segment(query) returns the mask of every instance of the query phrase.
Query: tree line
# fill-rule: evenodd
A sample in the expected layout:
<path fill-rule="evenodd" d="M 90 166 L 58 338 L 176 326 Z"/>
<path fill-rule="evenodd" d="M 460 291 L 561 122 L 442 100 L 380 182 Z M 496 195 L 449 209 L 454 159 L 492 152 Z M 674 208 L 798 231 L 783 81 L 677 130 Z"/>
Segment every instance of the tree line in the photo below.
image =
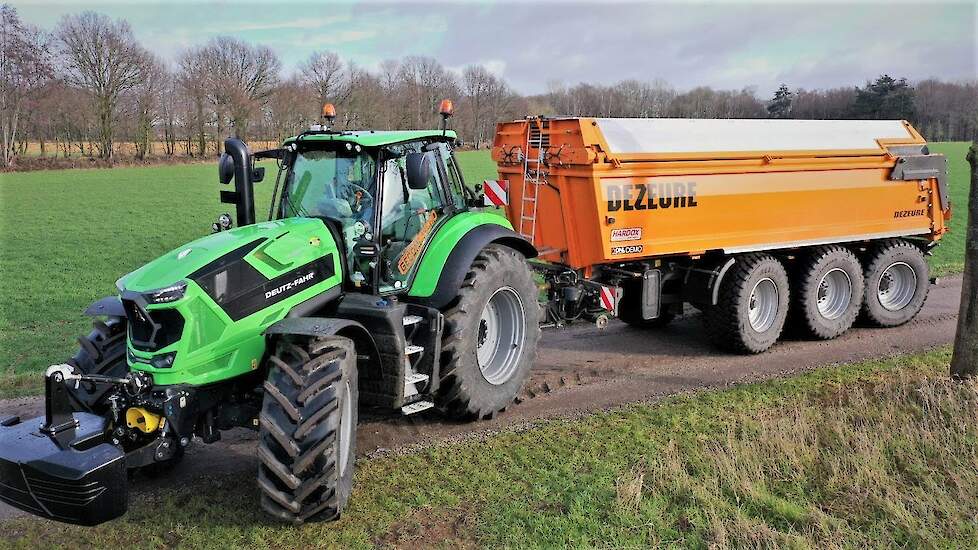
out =
<path fill-rule="evenodd" d="M 64 17 L 49 31 L 22 22 L 13 6 L 0 5 L 0 165 L 9 166 L 34 143 L 42 156 L 86 156 L 112 161 L 124 143 L 135 158 L 170 156 L 204 157 L 216 154 L 224 137 L 231 135 L 253 140 L 276 141 L 297 133 L 316 122 L 323 102 L 333 102 L 338 108 L 337 129 L 400 129 L 437 127 L 440 99 L 453 98 L 457 106 L 453 126 L 468 144 L 478 148 L 490 144 L 496 122 L 532 114 L 619 117 L 778 118 L 899 118 L 911 120 L 929 140 L 970 140 L 978 127 L 978 84 L 974 82 L 945 82 L 932 79 L 914 83 L 884 75 L 865 85 L 818 90 L 780 88 L 766 99 L 751 88 L 730 91 L 701 87 L 681 92 L 660 79 L 648 82 L 627 80 L 610 85 L 550 83 L 545 94 L 526 96 L 515 92 L 505 80 L 477 63 L 454 72 L 431 57 L 411 56 L 387 60 L 371 71 L 328 51 L 314 52 L 292 72 L 286 72 L 273 49 L 223 36 L 184 50 L 174 59 L 163 59 L 141 46 L 127 22 L 90 11 Z"/>

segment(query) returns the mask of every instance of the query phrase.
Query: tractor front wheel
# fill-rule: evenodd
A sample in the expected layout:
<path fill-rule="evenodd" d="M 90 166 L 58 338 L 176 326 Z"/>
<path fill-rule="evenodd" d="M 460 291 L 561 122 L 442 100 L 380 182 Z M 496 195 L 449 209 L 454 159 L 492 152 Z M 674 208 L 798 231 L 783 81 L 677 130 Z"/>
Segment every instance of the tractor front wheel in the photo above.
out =
<path fill-rule="evenodd" d="M 457 297 L 445 313 L 445 329 L 442 350 L 442 379 L 439 391 L 439 406 L 446 414 L 459 418 L 488 418 L 506 408 L 515 398 L 528 376 L 533 363 L 540 334 L 537 289 L 525 259 L 518 251 L 499 245 L 487 245 L 477 256 L 466 275 Z"/>
<path fill-rule="evenodd" d="M 125 318 L 109 317 L 105 321 L 95 320 L 92 331 L 87 335 L 78 337 L 79 351 L 67 362 L 83 374 L 94 374 L 115 377 L 124 377 L 129 372 L 126 357 L 126 343 L 127 323 Z M 97 385 L 83 381 L 76 388 L 74 384 L 68 384 L 68 391 L 75 410 L 101 415 L 109 411 L 109 404 L 105 401 L 111 388 L 107 385 Z"/>
<path fill-rule="evenodd" d="M 261 491 L 261 507 L 271 515 L 294 524 L 338 519 L 351 493 L 355 458 L 358 394 L 356 354 L 353 342 L 345 337 L 332 336 L 307 340 L 283 338 L 277 343 L 274 354 L 269 357 L 270 369 L 264 387 L 265 395 L 259 421 L 260 433 L 258 452 L 259 460 L 258 484 Z"/>

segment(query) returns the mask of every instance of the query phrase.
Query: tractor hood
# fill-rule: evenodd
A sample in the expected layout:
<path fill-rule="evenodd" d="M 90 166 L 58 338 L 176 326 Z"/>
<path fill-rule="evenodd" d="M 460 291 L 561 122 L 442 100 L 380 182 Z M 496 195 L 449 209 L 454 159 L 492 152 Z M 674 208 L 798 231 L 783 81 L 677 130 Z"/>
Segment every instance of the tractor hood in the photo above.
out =
<path fill-rule="evenodd" d="M 131 369 L 150 372 L 158 385 L 186 384 L 201 385 L 228 379 L 252 371 L 266 352 L 264 330 L 287 315 L 294 308 L 313 299 L 339 297 L 343 278 L 342 264 L 336 243 L 324 222 L 314 218 L 288 218 L 215 233 L 177 248 L 120 279 L 117 284 L 128 322 L 128 362 Z"/>
<path fill-rule="evenodd" d="M 329 254 L 336 256 L 337 247 L 329 231 L 321 220 L 313 218 L 289 218 L 261 223 L 212 234 L 198 239 L 167 253 L 119 279 L 117 286 L 120 292 L 126 291 L 145 292 L 178 285 L 187 279 L 194 279 L 221 264 L 228 264 L 243 259 L 266 279 L 273 279 Z"/>

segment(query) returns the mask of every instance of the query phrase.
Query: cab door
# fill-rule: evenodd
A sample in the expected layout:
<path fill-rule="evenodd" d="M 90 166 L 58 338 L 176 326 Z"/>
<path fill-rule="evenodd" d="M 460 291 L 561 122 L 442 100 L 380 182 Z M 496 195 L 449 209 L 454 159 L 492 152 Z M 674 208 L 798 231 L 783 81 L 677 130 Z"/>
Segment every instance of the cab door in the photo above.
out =
<path fill-rule="evenodd" d="M 381 259 L 378 289 L 381 294 L 402 292 L 409 288 L 425 249 L 436 228 L 453 209 L 453 201 L 447 191 L 443 159 L 435 146 L 422 147 L 416 149 L 407 149 L 403 154 L 385 161 L 383 173 L 382 205 L 380 217 Z M 423 170 L 424 178 L 418 179 L 418 169 Z"/>

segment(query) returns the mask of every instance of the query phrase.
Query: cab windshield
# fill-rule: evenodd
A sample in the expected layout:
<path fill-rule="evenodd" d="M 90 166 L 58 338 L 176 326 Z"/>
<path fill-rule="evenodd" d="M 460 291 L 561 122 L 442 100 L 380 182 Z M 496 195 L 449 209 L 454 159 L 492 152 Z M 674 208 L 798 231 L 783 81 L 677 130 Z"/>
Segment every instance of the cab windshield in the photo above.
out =
<path fill-rule="evenodd" d="M 283 217 L 324 217 L 337 221 L 344 230 L 356 228 L 359 233 L 369 232 L 373 223 L 377 170 L 374 156 L 364 151 L 324 150 L 309 150 L 298 153 L 287 176 L 282 196 L 281 211 Z"/>

